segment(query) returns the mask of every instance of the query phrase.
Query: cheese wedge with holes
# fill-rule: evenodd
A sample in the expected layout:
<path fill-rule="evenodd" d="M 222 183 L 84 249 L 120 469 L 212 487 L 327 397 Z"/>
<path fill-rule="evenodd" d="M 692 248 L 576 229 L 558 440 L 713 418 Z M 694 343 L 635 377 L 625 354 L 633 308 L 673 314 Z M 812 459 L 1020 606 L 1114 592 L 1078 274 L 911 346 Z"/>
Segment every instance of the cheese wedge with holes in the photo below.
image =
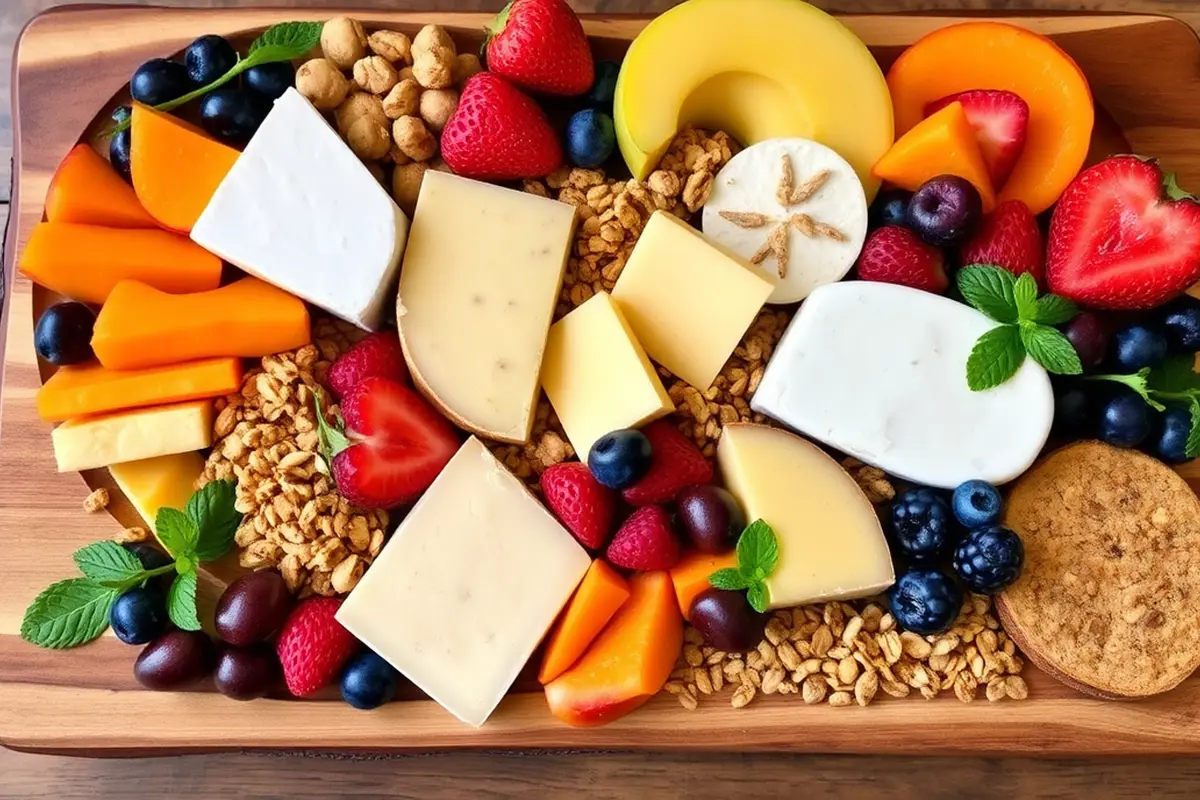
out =
<path fill-rule="evenodd" d="M 740 500 L 749 520 L 763 519 L 775 532 L 779 550 L 779 564 L 766 581 L 771 609 L 817 602 L 853 599 L 877 594 L 895 582 L 889 549 L 875 510 L 853 478 L 831 457 L 815 445 L 787 431 L 751 423 L 733 423 L 725 426 L 717 447 L 717 461 L 726 487 Z"/>
<path fill-rule="evenodd" d="M 402 347 L 416 386 L 455 423 L 472 432 L 498 440 L 519 443 L 529 440 L 536 404 L 543 353 L 573 236 L 575 210 L 565 203 L 432 170 L 423 179 L 401 272 L 397 316 Z"/>
<path fill-rule="evenodd" d="M 164 507 L 183 509 L 193 493 L 195 481 L 201 476 L 205 465 L 204 457 L 198 452 L 186 452 L 141 460 L 112 464 L 109 468 L 111 476 L 142 518 L 150 531 L 155 532 L 155 519 L 159 509 Z"/>
<path fill-rule="evenodd" d="M 114 464 L 203 449 L 211 445 L 213 402 L 207 399 L 176 404 L 73 419 L 63 423 L 52 431 L 52 441 L 59 472 L 77 471 L 108 466 Z"/>

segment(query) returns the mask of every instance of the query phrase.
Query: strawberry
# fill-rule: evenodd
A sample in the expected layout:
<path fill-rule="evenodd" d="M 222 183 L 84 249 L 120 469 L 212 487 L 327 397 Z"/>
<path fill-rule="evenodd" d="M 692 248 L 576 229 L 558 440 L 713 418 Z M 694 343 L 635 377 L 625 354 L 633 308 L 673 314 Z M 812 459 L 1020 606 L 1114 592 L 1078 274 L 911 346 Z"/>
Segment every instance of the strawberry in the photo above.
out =
<path fill-rule="evenodd" d="M 1044 266 L 1045 260 L 1045 247 L 1036 218 L 1025 203 L 1019 200 L 1010 200 L 999 204 L 981 223 L 977 231 L 960 248 L 960 264 L 965 265 L 984 264 L 998 266 L 1016 275 L 1030 273 L 1037 281 L 1040 288 L 1045 286 Z"/>
<path fill-rule="evenodd" d="M 486 59 L 488 70 L 530 91 L 567 96 L 584 94 L 593 85 L 594 69 L 590 47 L 580 21 L 565 0 L 511 0 L 487 27 Z"/>
<path fill-rule="evenodd" d="M 1001 90 L 978 89 L 953 94 L 928 104 L 925 109 L 926 117 L 954 101 L 960 102 L 968 121 L 974 130 L 981 154 L 988 169 L 993 187 L 998 190 L 1007 180 L 1022 152 L 1026 139 L 1030 113 L 1028 104 L 1016 94 Z"/>
<path fill-rule="evenodd" d="M 606 552 L 606 559 L 615 566 L 642 571 L 671 569 L 677 564 L 681 556 L 679 541 L 671 525 L 670 515 L 662 506 L 648 505 L 634 511 L 626 520 L 615 535 Z"/>
<path fill-rule="evenodd" d="M 334 618 L 343 601 L 342 598 L 314 596 L 300 602 L 289 615 L 278 636 L 275 645 L 288 690 L 295 696 L 302 697 L 312 694 L 335 679 L 345 663 L 359 648 L 359 641 Z"/>
<path fill-rule="evenodd" d="M 512 180 L 545 176 L 562 164 L 562 148 L 559 140 L 542 110 L 534 100 L 500 77 L 483 71 L 471 77 L 463 88 L 458 106 L 442 131 L 440 147 L 443 159 L 457 175 L 483 180 Z"/>
<path fill-rule="evenodd" d="M 934 293 L 944 293 L 949 285 L 944 263 L 944 256 L 941 249 L 922 241 L 917 235 L 907 228 L 895 225 L 887 225 L 872 232 L 868 237 L 859 256 L 857 272 L 859 279 L 898 284 Z"/>
<path fill-rule="evenodd" d="M 1051 291 L 1085 305 L 1106 309 L 1146 309 L 1158 306 L 1178 295 L 1200 279 L 1200 202 L 1178 188 L 1172 173 L 1164 174 L 1154 162 L 1133 155 L 1114 156 L 1080 172 L 1059 198 L 1052 216 L 1048 236 L 1046 275 Z"/>
<path fill-rule="evenodd" d="M 617 498 L 613 491 L 599 484 L 585 464 L 578 462 L 556 464 L 546 469 L 541 476 L 541 485 L 546 503 L 564 525 L 584 547 L 596 550 L 604 547 L 611 532 Z"/>
<path fill-rule="evenodd" d="M 397 334 L 392 331 L 380 331 L 369 335 L 354 345 L 332 364 L 327 374 L 327 382 L 337 397 L 343 397 L 355 386 L 366 378 L 376 376 L 384 377 L 400 383 L 407 383 L 408 373 Z"/>
<path fill-rule="evenodd" d="M 433 481 L 459 447 L 458 437 L 452 426 L 412 389 L 386 378 L 375 376 L 363 380 L 342 399 L 341 410 L 347 430 L 328 426 L 318 406 L 318 427 L 326 457 L 330 461 L 339 492 L 354 504 L 366 509 L 386 509 L 414 501 Z"/>
<path fill-rule="evenodd" d="M 650 467 L 644 476 L 632 485 L 624 489 L 622 494 L 627 503 L 637 506 L 642 506 L 673 501 L 677 493 L 686 486 L 709 483 L 713 477 L 713 467 L 692 441 L 666 420 L 658 420 L 644 427 L 642 431 L 651 443 L 652 453 Z"/>

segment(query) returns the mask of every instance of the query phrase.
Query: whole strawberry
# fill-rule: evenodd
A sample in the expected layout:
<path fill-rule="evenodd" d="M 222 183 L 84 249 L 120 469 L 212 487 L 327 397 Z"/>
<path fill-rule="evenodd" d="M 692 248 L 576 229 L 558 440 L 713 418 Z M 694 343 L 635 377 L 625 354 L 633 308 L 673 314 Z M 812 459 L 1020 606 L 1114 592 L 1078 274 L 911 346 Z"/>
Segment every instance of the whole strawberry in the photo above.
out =
<path fill-rule="evenodd" d="M 337 397 L 344 396 L 359 383 L 370 377 L 384 377 L 400 383 L 407 383 L 408 373 L 397 333 L 385 330 L 370 334 L 353 346 L 332 364 L 327 374 L 327 382 Z"/>
<path fill-rule="evenodd" d="M 542 490 L 547 505 L 564 525 L 583 546 L 595 550 L 603 548 L 611 532 L 617 495 L 611 490 L 599 484 L 585 464 L 577 462 L 555 464 L 544 471 L 541 477 Z"/>
<path fill-rule="evenodd" d="M 586 93 L 593 84 L 594 68 L 590 47 L 580 21 L 565 0 L 512 0 L 487 27 L 486 61 L 489 70 L 528 90 L 545 94 L 571 96 Z"/>
<path fill-rule="evenodd" d="M 709 483 L 713 477 L 713 467 L 693 442 L 685 436 L 667 420 L 658 420 L 642 428 L 642 433 L 649 439 L 652 450 L 650 467 L 644 476 L 635 483 L 623 490 L 622 496 L 630 505 L 640 506 L 671 502 L 683 487 Z"/>
<path fill-rule="evenodd" d="M 961 246 L 959 262 L 963 265 L 975 265 L 980 264 L 998 266 L 1016 275 L 1028 273 L 1034 277 L 1041 289 L 1045 288 L 1045 248 L 1037 220 L 1025 203 L 1019 200 L 1009 200 L 998 205 L 992 213 L 984 218 L 977 232 Z"/>
<path fill-rule="evenodd" d="M 678 562 L 681 555 L 679 541 L 671 525 L 670 515 L 662 506 L 653 505 L 640 508 L 631 514 L 615 535 L 606 552 L 606 559 L 615 566 L 642 571 L 672 569 Z"/>
<path fill-rule="evenodd" d="M 335 620 L 335 614 L 343 602 L 341 598 L 311 597 L 299 603 L 285 621 L 275 645 L 288 690 L 295 696 L 302 697 L 314 693 L 334 680 L 345 663 L 359 648 L 359 641 Z"/>
<path fill-rule="evenodd" d="M 857 274 L 860 279 L 898 284 L 934 293 L 944 293 L 950 284 L 945 269 L 943 250 L 919 239 L 917 235 L 907 228 L 896 225 L 889 225 L 877 229 L 869 235 L 860 254 L 857 266 Z"/>
<path fill-rule="evenodd" d="M 494 74 L 484 72 L 472 76 L 463 87 L 458 106 L 442 132 L 440 144 L 442 157 L 455 174 L 481 180 L 513 180 L 545 176 L 561 165 L 563 156 L 561 144 L 544 113 L 535 101 L 512 84 Z"/>

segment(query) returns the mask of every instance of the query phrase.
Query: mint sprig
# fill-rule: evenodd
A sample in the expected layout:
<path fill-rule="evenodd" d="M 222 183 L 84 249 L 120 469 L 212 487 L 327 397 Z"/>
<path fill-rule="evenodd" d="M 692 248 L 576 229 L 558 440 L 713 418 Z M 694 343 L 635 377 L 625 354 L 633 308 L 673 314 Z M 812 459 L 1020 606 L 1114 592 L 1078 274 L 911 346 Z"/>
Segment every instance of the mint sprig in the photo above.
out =
<path fill-rule="evenodd" d="M 960 270 L 956 278 L 960 293 L 969 304 L 1000 324 L 980 337 L 967 360 L 966 373 L 968 386 L 973 391 L 981 391 L 999 386 L 1014 376 L 1028 356 L 1051 373 L 1067 375 L 1081 374 L 1082 365 L 1074 348 L 1064 334 L 1052 326 L 1066 323 L 1078 313 L 1077 307 L 1067 299 L 1051 294 L 1039 297 L 1036 281 L 1026 272 L 1017 277 L 1002 268 L 989 265 L 971 265 Z"/>
<path fill-rule="evenodd" d="M 217 560 L 229 552 L 243 515 L 235 509 L 236 495 L 232 481 L 213 481 L 193 493 L 184 510 L 161 508 L 156 516 L 155 528 L 161 542 L 173 559 L 171 563 L 152 569 L 145 569 L 135 555 L 114 542 L 105 541 L 92 543 L 75 552 L 72 557 L 84 576 L 59 581 L 40 593 L 25 611 L 20 631 L 21 638 L 37 645 L 50 648 L 70 648 L 89 642 L 101 635 L 107 626 L 112 606 L 120 595 L 152 578 L 172 572 L 177 573 L 167 597 L 168 614 L 174 625 L 185 630 L 199 630 L 200 626 L 196 607 L 197 569 L 198 563 Z"/>
<path fill-rule="evenodd" d="M 778 541 L 772 528 L 761 518 L 751 523 L 741 534 L 736 547 L 737 567 L 717 570 L 709 576 L 709 583 L 715 588 L 735 591 L 746 590 L 748 603 L 757 611 L 765 613 L 770 601 L 766 580 L 777 567 L 779 556 Z"/>
<path fill-rule="evenodd" d="M 1161 412 L 1169 406 L 1187 409 L 1190 416 L 1189 436 L 1185 448 L 1185 456 L 1190 459 L 1200 457 L 1200 375 L 1194 371 L 1195 359 L 1194 355 L 1182 355 L 1167 359 L 1155 368 L 1144 368 L 1133 374 L 1107 374 L 1087 376 L 1088 380 L 1114 382 L 1126 386 L 1140 396 L 1151 408 Z"/>
<path fill-rule="evenodd" d="M 159 111 L 169 111 L 181 106 L 224 85 L 249 69 L 263 64 L 286 61 L 301 58 L 319 44 L 323 25 L 318 22 L 294 21 L 275 24 L 252 42 L 245 58 L 241 58 L 224 74 L 207 84 L 179 97 L 154 106 Z M 130 119 L 121 120 L 111 131 L 110 136 L 129 127 Z"/>

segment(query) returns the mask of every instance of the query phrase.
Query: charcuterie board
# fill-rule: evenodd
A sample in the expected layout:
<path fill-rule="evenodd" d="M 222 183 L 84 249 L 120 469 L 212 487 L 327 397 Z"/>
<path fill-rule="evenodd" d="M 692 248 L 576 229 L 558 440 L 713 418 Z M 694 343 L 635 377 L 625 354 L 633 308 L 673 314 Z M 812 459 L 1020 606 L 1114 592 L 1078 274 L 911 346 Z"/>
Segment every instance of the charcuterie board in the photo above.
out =
<path fill-rule="evenodd" d="M 13 270 L 17 255 L 43 213 L 42 205 L 54 168 L 73 145 L 96 134 L 138 63 L 177 52 L 200 32 L 219 33 L 243 44 L 267 26 L 283 20 L 328 18 L 330 11 L 252 9 L 191 10 L 80 7 L 51 12 L 34 20 L 21 36 L 14 63 L 15 186 L 5 254 L 2 415 L 0 426 L 0 687 L 0 742 L 17 749 L 96 754 L 139 754 L 257 748 L 368 750 L 414 750 L 443 748 L 738 749 L 881 753 L 947 752 L 1057 754 L 1191 753 L 1200 751 L 1200 679 L 1193 677 L 1171 692 L 1134 703 L 1110 703 L 1081 695 L 1031 667 L 1025 672 L 1030 698 L 1020 703 L 884 700 L 868 708 L 809 707 L 786 697 L 765 697 L 746 710 L 715 702 L 689 712 L 663 693 L 634 715 L 597 729 L 567 727 L 552 717 L 535 682 L 522 678 L 483 728 L 465 727 L 418 693 L 368 715 L 355 710 L 327 691 L 303 701 L 274 696 L 248 703 L 232 703 L 205 684 L 183 694 L 144 691 L 133 678 L 129 649 L 109 635 L 84 648 L 65 652 L 37 649 L 17 637 L 24 608 L 40 589 L 70 571 L 72 551 L 138 521 L 118 491 L 108 513 L 86 514 L 80 508 L 90 488 L 112 485 L 106 471 L 56 473 L 48 428 L 35 414 L 34 395 L 44 378 L 33 350 L 33 322 L 52 297 Z M 1090 82 L 1097 110 L 1093 158 L 1119 152 L 1152 152 L 1186 184 L 1200 185 L 1200 111 L 1193 102 L 1200 87 L 1200 42 L 1185 24 L 1159 16 L 1017 16 L 1010 21 L 1049 36 L 1081 65 Z M 906 45 L 952 20 L 930 16 L 848 16 L 840 19 L 866 43 L 885 68 Z M 363 12 L 363 24 L 411 32 L 434 22 L 469 40 L 486 22 L 484 15 Z M 620 55 L 648 20 L 630 17 L 586 17 L 582 22 L 598 54 Z M 203 575 L 201 609 L 238 570 L 235 563 L 225 561 Z M 1200 486 L 1200 466 L 1195 462 L 1182 470 L 1192 487 Z"/>

